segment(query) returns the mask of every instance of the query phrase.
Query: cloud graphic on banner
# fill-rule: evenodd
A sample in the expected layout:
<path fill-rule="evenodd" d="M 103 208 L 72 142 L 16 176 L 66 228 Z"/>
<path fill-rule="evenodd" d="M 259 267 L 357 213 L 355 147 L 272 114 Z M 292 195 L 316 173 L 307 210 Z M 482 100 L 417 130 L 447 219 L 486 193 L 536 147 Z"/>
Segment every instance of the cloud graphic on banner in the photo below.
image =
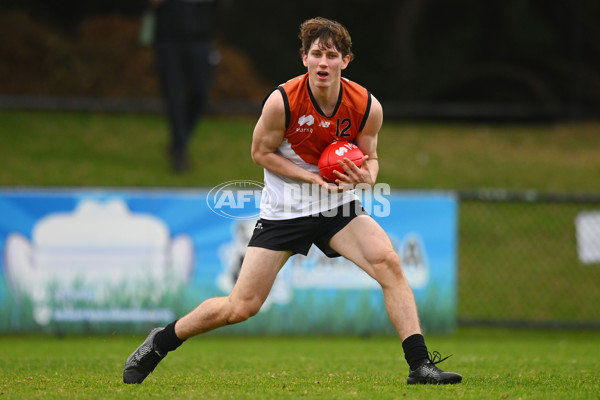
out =
<path fill-rule="evenodd" d="M 175 292 L 188 282 L 193 262 L 194 252 L 192 241 L 187 235 L 179 235 L 171 240 L 169 228 L 161 219 L 149 214 L 131 213 L 124 201 L 118 199 L 103 203 L 83 199 L 72 213 L 53 213 L 42 218 L 34 225 L 31 242 L 22 235 L 14 233 L 8 235 L 5 246 L 6 276 L 15 294 L 28 297 L 33 302 L 33 318 L 41 325 L 46 325 L 52 321 L 71 321 L 90 320 L 94 321 L 167 320 L 174 316 L 171 310 L 159 307 L 166 294 Z"/>

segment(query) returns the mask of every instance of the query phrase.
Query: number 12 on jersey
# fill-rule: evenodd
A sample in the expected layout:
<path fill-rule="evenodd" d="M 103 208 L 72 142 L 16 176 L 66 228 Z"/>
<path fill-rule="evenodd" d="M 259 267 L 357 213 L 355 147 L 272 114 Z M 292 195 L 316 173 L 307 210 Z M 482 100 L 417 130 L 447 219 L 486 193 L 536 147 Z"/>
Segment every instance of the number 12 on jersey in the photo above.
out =
<path fill-rule="evenodd" d="M 349 118 L 339 119 L 338 117 L 337 122 L 336 133 L 336 137 L 340 137 L 342 138 L 351 136 L 351 135 L 348 131 L 350 130 L 351 126 L 351 121 Z"/>

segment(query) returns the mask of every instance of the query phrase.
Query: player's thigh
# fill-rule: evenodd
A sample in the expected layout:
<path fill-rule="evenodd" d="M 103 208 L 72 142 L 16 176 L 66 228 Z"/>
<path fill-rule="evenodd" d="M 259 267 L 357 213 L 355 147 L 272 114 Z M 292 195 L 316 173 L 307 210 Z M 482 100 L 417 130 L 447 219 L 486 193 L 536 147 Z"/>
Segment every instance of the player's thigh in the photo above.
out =
<path fill-rule="evenodd" d="M 370 216 L 362 215 L 355 218 L 341 230 L 334 235 L 330 241 L 330 247 L 346 258 L 352 261 L 364 270 L 371 276 L 376 277 L 377 272 L 375 269 L 379 265 L 386 262 L 389 257 L 397 257 L 390 240 L 388 236 L 381 226 Z"/>
<path fill-rule="evenodd" d="M 246 254 L 244 258 L 238 278 L 230 296 L 231 300 L 254 300 L 264 302 L 266 299 L 272 287 L 278 273 L 291 255 L 291 251 L 278 251 L 257 247 L 247 247 Z"/>

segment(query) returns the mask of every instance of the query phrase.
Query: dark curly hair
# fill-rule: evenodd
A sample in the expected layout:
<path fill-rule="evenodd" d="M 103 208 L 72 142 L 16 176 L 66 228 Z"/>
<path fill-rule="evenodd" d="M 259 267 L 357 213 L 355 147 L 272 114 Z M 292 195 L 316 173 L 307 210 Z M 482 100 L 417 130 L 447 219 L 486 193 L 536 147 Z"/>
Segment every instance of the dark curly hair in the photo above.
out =
<path fill-rule="evenodd" d="M 299 36 L 302 42 L 302 46 L 300 49 L 300 54 L 307 54 L 311 46 L 315 40 L 319 39 L 319 45 L 322 50 L 333 48 L 337 49 L 344 57 L 349 55 L 351 60 L 354 58 L 351 47 L 352 43 L 350 35 L 347 29 L 341 23 L 321 17 L 317 17 L 305 21 L 301 24 Z"/>

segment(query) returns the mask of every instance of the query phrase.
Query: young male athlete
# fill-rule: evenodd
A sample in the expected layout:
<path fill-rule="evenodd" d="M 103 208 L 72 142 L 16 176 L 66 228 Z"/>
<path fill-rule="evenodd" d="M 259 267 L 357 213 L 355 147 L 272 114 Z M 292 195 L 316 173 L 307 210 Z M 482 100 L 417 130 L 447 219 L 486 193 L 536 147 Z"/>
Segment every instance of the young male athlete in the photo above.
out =
<path fill-rule="evenodd" d="M 281 85 L 268 96 L 254 131 L 251 152 L 254 162 L 264 167 L 265 189 L 261 198 L 261 214 L 248 247 L 237 282 L 228 297 L 209 298 L 188 314 L 163 328 L 155 328 L 126 361 L 123 377 L 125 383 L 141 383 L 163 358 L 189 338 L 220 327 L 245 321 L 257 313 L 266 299 L 279 271 L 291 255 L 298 253 L 306 255 L 313 243 L 330 257 L 341 255 L 354 262 L 381 285 L 389 318 L 400 336 L 409 369 L 408 384 L 427 383 L 440 384 L 462 382 L 461 374 L 440 371 L 435 364 L 441 361 L 431 359 L 421 333 L 414 296 L 403 274 L 399 260 L 386 233 L 362 208 L 352 188 L 358 185 L 374 185 L 378 173 L 377 138 L 383 119 L 382 106 L 365 88 L 342 77 L 341 73 L 353 58 L 349 33 L 341 24 L 321 17 L 304 21 L 300 30 L 302 61 L 308 72 Z M 326 182 L 319 174 L 317 165 L 320 154 L 327 145 L 341 139 L 353 142 L 365 153 L 360 169 L 347 158 L 342 163 L 346 174 L 337 173 L 336 184 Z M 307 187 L 318 190 L 319 197 L 310 192 Z"/>

